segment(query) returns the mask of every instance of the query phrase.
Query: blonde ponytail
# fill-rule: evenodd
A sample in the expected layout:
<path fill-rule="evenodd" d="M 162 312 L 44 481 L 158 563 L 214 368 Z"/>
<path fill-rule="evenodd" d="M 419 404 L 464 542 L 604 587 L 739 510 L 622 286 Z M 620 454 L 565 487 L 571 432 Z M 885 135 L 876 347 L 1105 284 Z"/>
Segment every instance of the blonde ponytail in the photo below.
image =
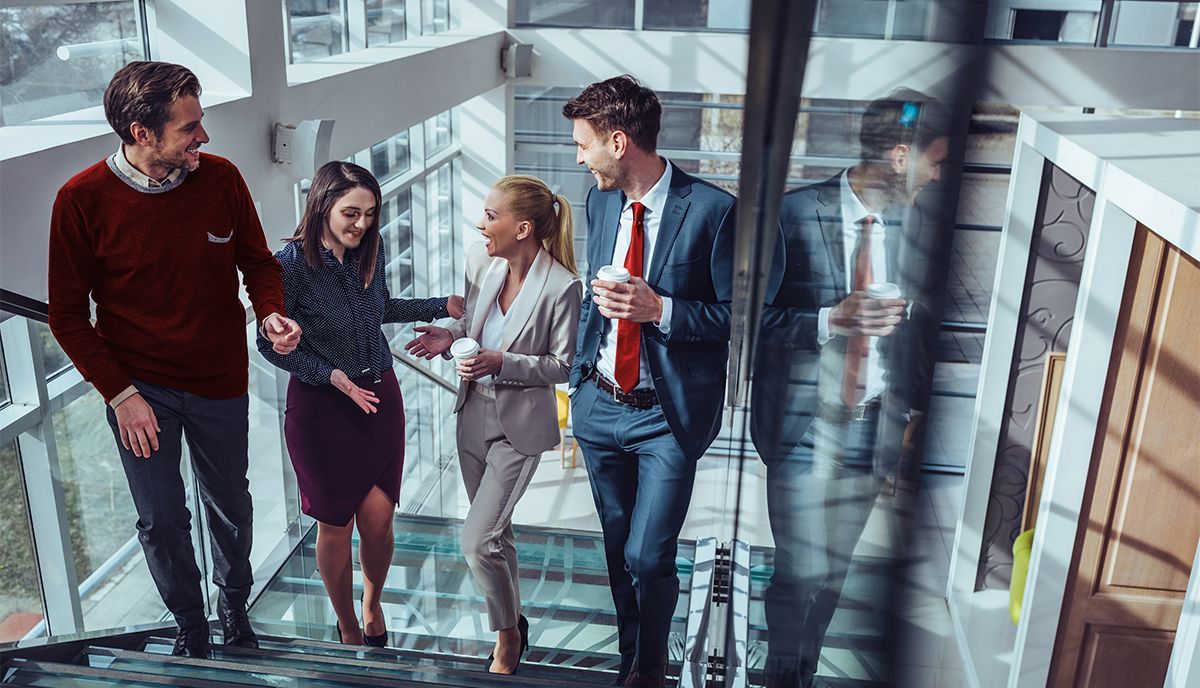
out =
<path fill-rule="evenodd" d="M 553 258 L 574 275 L 579 276 L 574 257 L 573 232 L 573 219 L 571 207 L 566 198 L 559 194 L 554 194 L 544 182 L 536 177 L 527 175 L 512 175 L 503 177 L 496 182 L 494 188 L 504 194 L 510 212 L 519 220 L 529 220 L 533 225 L 535 237 L 540 241 L 542 246 Z"/>
<path fill-rule="evenodd" d="M 578 273 L 574 254 L 573 223 L 573 215 L 571 207 L 566 198 L 560 194 L 555 194 L 554 198 L 558 215 L 557 232 L 552 232 L 544 239 L 543 244 L 548 253 L 557 261 L 578 278 Z"/>

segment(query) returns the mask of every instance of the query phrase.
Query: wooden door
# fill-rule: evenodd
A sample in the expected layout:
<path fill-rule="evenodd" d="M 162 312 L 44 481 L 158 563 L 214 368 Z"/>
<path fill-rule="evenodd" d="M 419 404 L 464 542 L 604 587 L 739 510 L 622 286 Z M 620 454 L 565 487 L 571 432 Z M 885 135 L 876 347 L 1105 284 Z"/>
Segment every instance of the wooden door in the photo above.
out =
<path fill-rule="evenodd" d="M 1163 685 L 1200 530 L 1200 265 L 1139 224 L 1119 320 L 1073 558 L 1050 674 L 1050 686 L 1068 688 L 1138 688 Z"/>

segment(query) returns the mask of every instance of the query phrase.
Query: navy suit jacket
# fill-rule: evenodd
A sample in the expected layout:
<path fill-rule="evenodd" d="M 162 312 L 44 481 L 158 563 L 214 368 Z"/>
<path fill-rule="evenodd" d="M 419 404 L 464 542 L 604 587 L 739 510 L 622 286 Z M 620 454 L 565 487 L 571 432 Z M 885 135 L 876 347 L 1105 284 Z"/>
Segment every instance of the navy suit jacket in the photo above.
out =
<path fill-rule="evenodd" d="M 751 400 L 751 435 L 760 456 L 768 463 L 782 460 L 808 430 L 819 405 L 817 382 L 821 347 L 817 341 L 818 310 L 836 305 L 848 296 L 839 175 L 827 181 L 786 193 L 780 210 L 780 227 L 772 285 L 778 285 L 765 304 L 755 359 L 755 375 Z M 924 218 L 920 207 L 912 207 L 902 224 L 899 218 L 889 218 L 884 242 L 890 282 L 896 282 L 912 305 L 907 321 L 885 339 L 881 363 L 885 368 L 884 425 L 904 424 L 904 417 L 911 409 L 925 409 L 936 350 L 942 298 L 949 259 L 950 238 L 941 223 Z M 885 475 L 890 470 L 894 455 L 877 457 L 875 471 Z M 835 337 L 824 346 L 844 350 L 847 338 Z M 897 428 L 884 427 L 884 441 L 892 441 Z"/>
<path fill-rule="evenodd" d="M 641 325 L 642 351 L 646 357 L 656 392 L 673 435 L 689 459 L 700 459 L 718 433 L 722 414 L 729 347 L 732 294 L 733 234 L 735 219 L 734 196 L 673 166 L 671 183 L 645 280 L 658 294 L 673 299 L 669 335 L 665 336 L 652 322 Z M 613 323 L 595 307 L 590 283 L 599 268 L 612 262 L 625 196 L 621 191 L 602 192 L 593 187 L 587 196 L 587 275 L 570 386 L 576 387 L 594 371 L 603 336 Z"/>

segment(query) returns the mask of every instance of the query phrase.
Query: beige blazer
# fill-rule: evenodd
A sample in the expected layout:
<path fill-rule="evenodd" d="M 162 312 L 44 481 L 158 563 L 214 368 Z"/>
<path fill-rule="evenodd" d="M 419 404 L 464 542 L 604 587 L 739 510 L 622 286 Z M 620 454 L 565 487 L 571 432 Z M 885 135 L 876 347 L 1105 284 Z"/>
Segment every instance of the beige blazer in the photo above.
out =
<path fill-rule="evenodd" d="M 575 349 L 582 295 L 582 282 L 542 249 L 534 262 L 517 297 L 510 308 L 500 349 L 503 355 L 502 367 L 493 385 L 500 425 L 515 450 L 526 455 L 536 455 L 552 448 L 560 441 L 554 385 L 567 382 Z M 508 270 L 507 262 L 501 258 L 489 258 L 484 243 L 475 243 L 468 248 L 465 297 L 467 314 L 450 327 L 456 339 L 467 335 L 479 342 L 486 316 L 503 286 Z M 455 413 L 462 409 L 469 393 L 470 382 L 460 379 Z"/>

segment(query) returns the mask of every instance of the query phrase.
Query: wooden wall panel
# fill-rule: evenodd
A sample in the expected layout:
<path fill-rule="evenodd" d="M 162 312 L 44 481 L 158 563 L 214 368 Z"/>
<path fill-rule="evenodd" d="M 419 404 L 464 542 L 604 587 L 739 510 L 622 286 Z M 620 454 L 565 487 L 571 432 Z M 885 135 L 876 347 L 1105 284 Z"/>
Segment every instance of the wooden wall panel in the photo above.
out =
<path fill-rule="evenodd" d="M 1100 590 L 1131 589 L 1155 596 L 1181 599 L 1186 588 L 1200 530 L 1200 517 L 1196 514 L 1200 469 L 1200 385 L 1197 337 L 1200 332 L 1200 271 L 1176 250 L 1167 251 L 1159 283 L 1156 314 L 1150 332 L 1142 333 L 1150 340 L 1142 365 L 1142 388 L 1139 392 L 1114 511 L 1108 522 L 1113 528 L 1104 557 Z"/>
<path fill-rule="evenodd" d="M 1164 683 L 1173 642 L 1173 634 L 1158 632 L 1132 631 L 1120 627 L 1102 626 L 1088 626 L 1085 635 L 1082 666 L 1074 686 L 1078 688 L 1126 688 L 1160 686 Z"/>
<path fill-rule="evenodd" d="M 1200 266 L 1139 224 L 1121 310 L 1077 540 L 1051 670 L 1050 686 L 1077 687 L 1162 685 L 1200 531 L 1200 379 L 1200 306 Z"/>

